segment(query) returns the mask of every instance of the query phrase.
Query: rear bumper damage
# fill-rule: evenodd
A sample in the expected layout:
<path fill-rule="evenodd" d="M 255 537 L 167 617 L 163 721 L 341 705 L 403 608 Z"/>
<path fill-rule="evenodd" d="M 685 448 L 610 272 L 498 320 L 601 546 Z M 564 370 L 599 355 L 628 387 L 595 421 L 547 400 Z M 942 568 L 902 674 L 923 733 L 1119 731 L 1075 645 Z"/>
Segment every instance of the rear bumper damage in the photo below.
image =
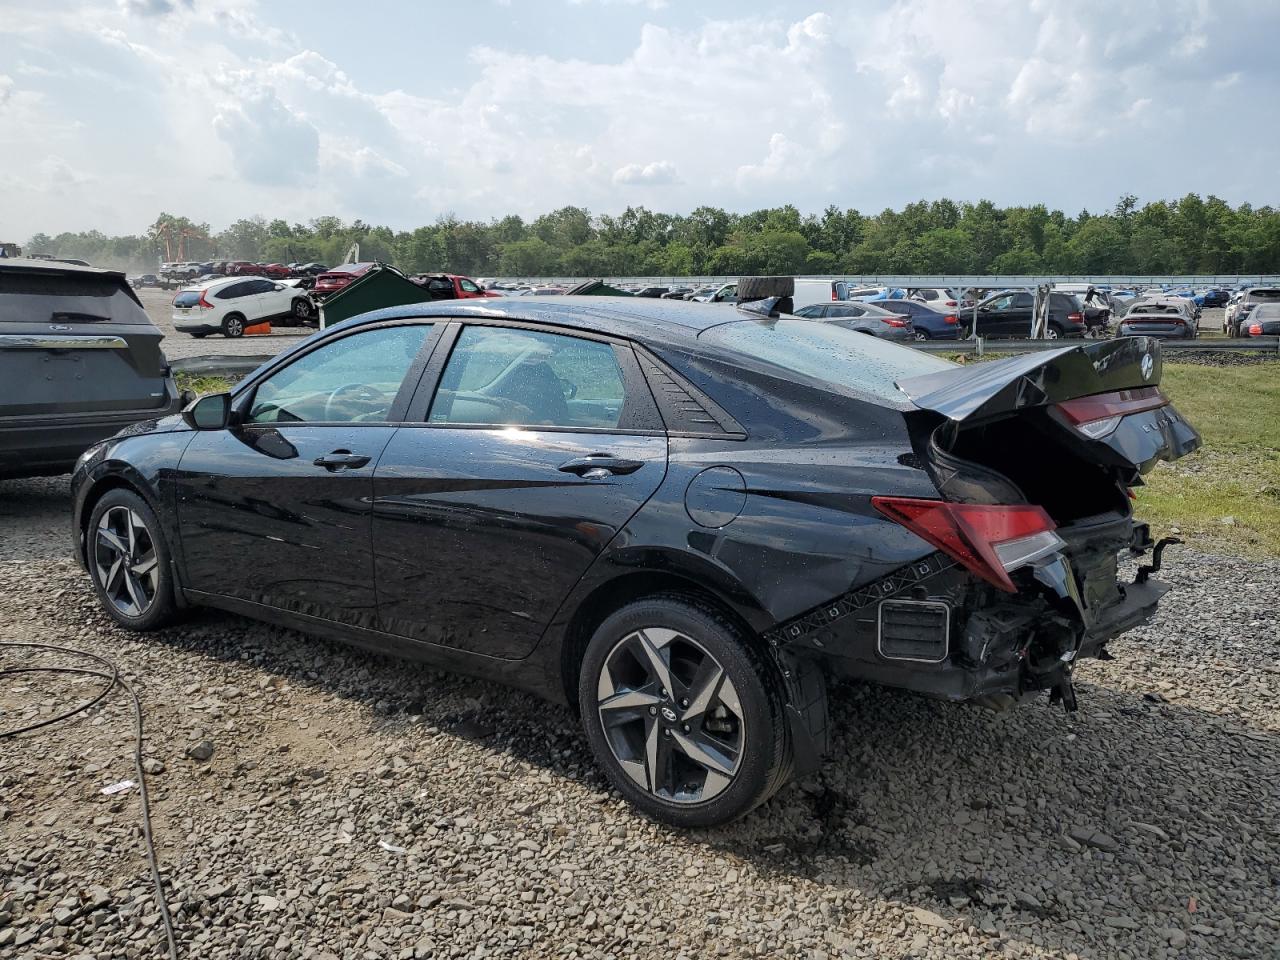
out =
<path fill-rule="evenodd" d="M 795 661 L 815 661 L 829 675 L 874 682 L 952 701 L 972 701 L 994 708 L 1004 708 L 1037 691 L 1049 691 L 1051 700 L 1075 709 L 1072 675 L 1076 663 L 1085 658 L 1108 658 L 1107 642 L 1151 619 L 1169 586 L 1149 576 L 1158 569 L 1163 546 L 1150 543 L 1145 525 L 1132 525 L 1131 553 L 1136 556 L 1156 547 L 1153 565 L 1141 568 L 1135 582 L 1118 581 L 1116 551 L 1088 545 L 1070 558 L 1059 553 L 1022 572 L 1018 594 L 1003 593 L 980 581 L 943 553 L 935 553 L 872 584 L 852 591 L 769 632 L 765 637 L 779 655 Z"/>

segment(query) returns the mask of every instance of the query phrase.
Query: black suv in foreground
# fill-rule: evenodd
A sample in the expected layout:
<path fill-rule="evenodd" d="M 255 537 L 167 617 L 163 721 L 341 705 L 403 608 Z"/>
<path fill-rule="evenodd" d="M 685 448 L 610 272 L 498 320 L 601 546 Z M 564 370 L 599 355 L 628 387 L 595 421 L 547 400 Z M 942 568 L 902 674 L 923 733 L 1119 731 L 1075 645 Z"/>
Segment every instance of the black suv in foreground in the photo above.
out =
<path fill-rule="evenodd" d="M 160 344 L 163 335 L 149 319 L 123 273 L 49 260 L 0 259 L 0 478 L 69 473 L 79 455 L 93 443 L 139 421 L 177 412 L 181 402 Z"/>
<path fill-rule="evenodd" d="M 1153 613 L 1167 587 L 1143 570 L 1134 583 L 1118 582 L 1117 553 L 1152 549 L 1147 527 L 1133 518 L 1129 493 L 1157 463 L 1196 450 L 1200 438 L 1161 394 L 1159 344 L 1146 338 L 1100 341 L 965 367 L 857 332 L 843 321 L 811 319 L 680 301 L 563 297 L 431 302 L 364 314 L 312 336 L 223 393 L 94 447 L 74 474 L 74 531 L 80 558 L 107 613 L 128 630 L 158 629 L 188 605 L 206 605 L 478 674 L 575 706 L 597 759 L 619 792 L 655 818 L 683 826 L 723 823 L 764 801 L 793 775 L 813 768 L 827 745 L 827 678 L 856 677 L 947 699 L 1002 707 L 1040 690 L 1072 707 L 1074 666 Z"/>

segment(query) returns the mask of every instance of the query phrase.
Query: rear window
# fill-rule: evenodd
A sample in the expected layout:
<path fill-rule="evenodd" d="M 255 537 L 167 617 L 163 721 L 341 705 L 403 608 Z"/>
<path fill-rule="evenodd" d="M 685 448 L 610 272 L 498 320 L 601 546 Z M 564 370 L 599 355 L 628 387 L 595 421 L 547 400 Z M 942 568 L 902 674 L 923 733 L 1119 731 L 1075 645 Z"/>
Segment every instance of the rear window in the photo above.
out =
<path fill-rule="evenodd" d="M 910 348 L 896 345 L 832 322 L 814 322 L 810 320 L 784 318 L 767 322 L 742 320 L 710 327 L 699 335 L 700 340 L 748 355 L 809 379 L 841 386 L 886 400 L 905 402 L 906 398 L 894 385 L 896 380 L 952 368 L 952 363 Z"/>
<path fill-rule="evenodd" d="M 44 270 L 0 269 L 0 323 L 73 323 L 108 322 L 143 325 L 150 322 L 131 289 L 121 277 L 91 272 Z"/>
<path fill-rule="evenodd" d="M 1280 289 L 1254 289 L 1249 292 L 1247 299 L 1254 302 L 1276 302 L 1280 301 Z"/>
<path fill-rule="evenodd" d="M 201 291 L 181 291 L 174 297 L 173 304 L 176 307 L 192 307 L 199 303 L 201 295 Z"/>

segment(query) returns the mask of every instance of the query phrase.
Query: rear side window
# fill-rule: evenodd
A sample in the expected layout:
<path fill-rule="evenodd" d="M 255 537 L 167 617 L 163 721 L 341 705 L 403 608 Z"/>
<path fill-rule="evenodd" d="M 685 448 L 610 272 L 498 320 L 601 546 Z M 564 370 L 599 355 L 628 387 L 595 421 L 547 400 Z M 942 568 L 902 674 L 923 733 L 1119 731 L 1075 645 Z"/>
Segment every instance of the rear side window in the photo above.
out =
<path fill-rule="evenodd" d="M 243 281 L 223 288 L 216 293 L 215 297 L 220 300 L 224 300 L 235 299 L 249 294 L 254 281 Z"/>
<path fill-rule="evenodd" d="M 896 345 L 839 325 L 809 323 L 802 320 L 782 318 L 768 323 L 747 320 L 725 323 L 703 330 L 698 339 L 753 357 L 812 380 L 840 385 L 882 399 L 906 403 L 906 398 L 894 385 L 896 380 L 952 368 L 952 363 L 909 348 Z"/>
<path fill-rule="evenodd" d="M 468 326 L 460 335 L 447 364 L 429 414 L 428 422 L 442 424 L 545 426 L 568 428 L 617 428 L 621 422 L 625 398 L 624 379 L 612 346 L 606 343 L 529 330 Z"/>

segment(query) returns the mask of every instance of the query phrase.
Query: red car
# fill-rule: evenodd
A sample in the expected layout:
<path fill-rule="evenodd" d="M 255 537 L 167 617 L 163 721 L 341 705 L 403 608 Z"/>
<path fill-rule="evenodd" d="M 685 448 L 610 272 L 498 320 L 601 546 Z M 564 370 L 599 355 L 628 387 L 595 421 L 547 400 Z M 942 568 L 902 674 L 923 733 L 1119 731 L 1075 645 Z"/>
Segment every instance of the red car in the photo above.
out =
<path fill-rule="evenodd" d="M 358 277 L 368 272 L 377 263 L 373 262 L 359 262 L 336 266 L 317 276 L 312 291 L 313 295 L 320 297 L 325 297 L 341 289 Z"/>
<path fill-rule="evenodd" d="M 498 293 L 486 291 L 468 277 L 441 273 L 423 274 L 412 277 L 413 282 L 425 287 L 431 300 L 438 300 L 501 297 Z"/>
<path fill-rule="evenodd" d="M 275 279 L 285 279 L 289 277 L 292 272 L 288 266 L 280 263 L 271 263 L 260 266 L 264 276 Z"/>

